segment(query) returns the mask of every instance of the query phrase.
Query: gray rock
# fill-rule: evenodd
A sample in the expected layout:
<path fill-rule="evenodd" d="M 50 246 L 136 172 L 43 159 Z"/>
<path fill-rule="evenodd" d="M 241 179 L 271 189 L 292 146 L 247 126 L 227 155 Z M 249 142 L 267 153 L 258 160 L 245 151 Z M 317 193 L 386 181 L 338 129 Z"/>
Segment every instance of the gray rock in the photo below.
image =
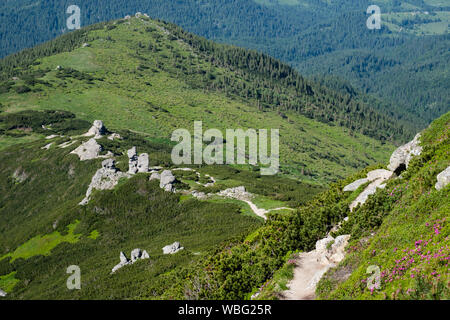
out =
<path fill-rule="evenodd" d="M 120 263 L 126 264 L 125 263 L 129 262 L 129 260 L 126 256 L 124 252 L 120 252 Z"/>
<path fill-rule="evenodd" d="M 6 297 L 7 295 L 8 294 L 4 291 L 0 289 L 0 297 Z"/>
<path fill-rule="evenodd" d="M 137 173 L 138 171 L 138 157 L 136 149 L 136 147 L 133 147 L 127 151 L 127 153 L 129 160 L 129 169 L 128 173 L 133 174 Z"/>
<path fill-rule="evenodd" d="M 164 254 L 174 254 L 178 252 L 179 251 L 184 249 L 184 247 L 181 247 L 180 243 L 178 242 L 174 242 L 173 244 L 169 245 L 166 246 L 162 249 Z"/>
<path fill-rule="evenodd" d="M 357 198 L 351 203 L 349 207 L 351 212 L 358 204 L 364 204 L 367 200 L 369 196 L 375 194 L 378 188 L 384 188 L 385 186 L 386 185 L 382 183 L 386 180 L 382 179 L 377 179 L 367 186 L 365 190 L 359 194 Z"/>
<path fill-rule="evenodd" d="M 444 188 L 449 184 L 450 180 L 450 166 L 443 171 L 437 175 L 437 183 L 435 184 L 435 188 L 438 190 L 440 190 Z"/>
<path fill-rule="evenodd" d="M 364 178 L 354 181 L 353 183 L 349 184 L 343 188 L 343 190 L 344 192 L 353 191 L 357 190 L 360 186 L 370 181 L 366 178 Z"/>
<path fill-rule="evenodd" d="M 131 251 L 131 261 L 134 262 L 141 258 L 142 254 L 142 250 L 140 249 L 135 249 Z"/>
<path fill-rule="evenodd" d="M 175 177 L 170 170 L 165 170 L 161 173 L 160 180 L 160 188 L 161 188 L 168 192 L 172 192 L 174 191 L 173 182 L 177 181 L 176 180 Z"/>
<path fill-rule="evenodd" d="M 244 186 L 238 186 L 240 187 L 231 188 L 224 190 L 220 191 L 217 195 L 229 198 L 237 199 L 238 200 L 245 201 L 250 200 L 253 196 L 251 193 L 247 192 Z"/>
<path fill-rule="evenodd" d="M 100 153 L 103 149 L 97 142 L 94 138 L 93 138 L 82 144 L 77 148 L 70 153 L 78 155 L 81 161 L 90 160 L 95 159 L 99 157 Z"/>
<path fill-rule="evenodd" d="M 415 136 L 413 140 L 402 146 L 396 149 L 391 156 L 390 161 L 388 168 L 389 170 L 394 171 L 398 174 L 402 171 L 400 170 L 408 168 L 409 163 L 412 158 L 417 155 L 420 155 L 422 151 L 422 147 L 419 145 L 420 141 L 420 133 Z"/>
<path fill-rule="evenodd" d="M 101 120 L 95 120 L 92 126 L 87 133 L 84 134 L 84 136 L 94 136 L 94 139 L 96 139 L 100 138 L 107 133 L 107 129 L 106 128 Z"/>
<path fill-rule="evenodd" d="M 150 257 L 147 251 L 145 250 L 142 252 L 141 259 L 149 259 Z"/>
<path fill-rule="evenodd" d="M 137 164 L 138 172 L 147 173 L 149 170 L 149 157 L 147 153 L 142 153 L 144 154 L 139 155 Z"/>
<path fill-rule="evenodd" d="M 109 190 L 113 189 L 121 178 L 130 178 L 129 174 L 118 171 L 115 167 L 115 159 L 107 159 L 102 162 L 102 168 L 98 170 L 93 177 L 86 193 L 85 198 L 78 205 L 86 205 L 89 201 L 92 193 L 94 189 L 99 190 Z"/>

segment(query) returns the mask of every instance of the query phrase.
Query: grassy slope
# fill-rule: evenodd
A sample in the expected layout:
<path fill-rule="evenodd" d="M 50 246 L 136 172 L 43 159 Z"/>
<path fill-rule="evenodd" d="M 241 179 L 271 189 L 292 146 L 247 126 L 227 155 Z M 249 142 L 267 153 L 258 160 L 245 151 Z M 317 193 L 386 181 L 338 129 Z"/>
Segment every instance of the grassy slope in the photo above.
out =
<path fill-rule="evenodd" d="M 158 296 L 164 292 L 164 285 L 158 285 L 160 277 L 199 260 L 224 241 L 243 237 L 262 225 L 262 220 L 247 209 L 238 201 L 198 201 L 192 198 L 161 191 L 157 182 L 148 182 L 148 174 L 138 175 L 127 181 L 123 181 L 112 191 L 96 192 L 88 207 L 78 206 L 94 173 L 100 165 L 101 160 L 80 162 L 77 156 L 69 154 L 84 138 L 78 137 L 78 142 L 69 148 L 63 149 L 56 146 L 68 138 L 57 138 L 49 150 L 40 149 L 49 142 L 43 139 L 26 144 L 20 144 L 4 149 L 0 155 L 0 287 L 8 292 L 8 299 L 31 299 L 35 298 L 64 299 L 80 298 L 85 299 L 141 298 L 143 293 L 148 298 L 148 287 L 160 291 L 149 294 Z M 258 194 L 258 205 L 267 208 L 276 205 L 306 201 L 321 188 L 283 177 L 260 177 L 257 172 L 224 166 L 198 168 L 201 173 L 200 180 L 204 182 L 206 172 L 218 178 L 218 190 L 229 186 L 221 182 L 233 176 L 233 184 L 246 186 L 248 190 Z M 117 154 L 118 167 L 127 169 L 127 157 L 122 154 L 133 145 L 137 145 L 139 152 L 149 152 L 151 165 L 170 166 L 170 146 L 149 141 L 138 135 L 121 131 L 124 141 L 114 143 L 104 138 L 98 141 Z M 119 252 L 124 251 L 128 256 L 133 248 L 142 248 L 149 252 L 151 259 L 130 266 L 111 276 L 111 268 L 119 262 Z M 65 285 L 68 276 L 65 272 L 66 268 L 73 264 L 81 266 L 83 291 L 68 291 Z M 185 248 L 184 252 L 171 256 L 163 256 L 161 247 L 179 240 Z M 175 171 L 176 175 L 189 181 L 189 174 Z M 14 173 L 18 174 L 22 179 L 14 178 Z"/>
<path fill-rule="evenodd" d="M 421 156 L 414 159 L 402 179 L 390 181 L 385 190 L 378 191 L 375 197 L 370 198 L 366 205 L 353 213 L 342 233 L 352 232 L 352 240 L 348 248 L 349 254 L 337 269 L 330 271 L 320 283 L 317 292 L 321 298 L 330 299 L 422 299 L 449 298 L 449 273 L 448 265 L 450 240 L 449 217 L 450 208 L 449 195 L 449 186 L 439 191 L 435 190 L 436 176 L 450 164 L 449 149 L 450 112 L 431 124 L 423 134 L 422 143 L 424 150 Z M 365 270 L 372 265 L 378 266 L 381 271 L 381 287 L 371 292 L 366 285 L 368 275 Z"/>
<path fill-rule="evenodd" d="M 98 30 L 90 33 L 90 47 L 77 49 L 42 59 L 34 69 L 51 70 L 41 79 L 50 82 L 53 87 L 37 84 L 41 91 L 18 94 L 13 91 L 0 95 L 0 102 L 7 113 L 27 109 L 61 109 L 71 111 L 81 118 L 88 120 L 101 119 L 113 129 L 132 129 L 154 138 L 168 139 L 175 128 L 186 128 L 193 131 L 193 120 L 202 120 L 205 128 L 279 128 L 281 137 L 280 159 L 284 172 L 299 175 L 303 169 L 305 179 L 326 182 L 344 177 L 355 170 L 376 162 L 385 161 L 393 148 L 390 144 L 382 145 L 376 141 L 359 134 L 352 134 L 345 128 L 329 126 L 286 111 L 287 120 L 275 112 L 257 112 L 253 102 L 236 97 L 229 97 L 226 93 L 194 89 L 179 76 L 183 67 L 194 67 L 216 75 L 232 73 L 229 69 L 216 67 L 194 54 L 186 44 L 169 38 L 164 30 L 156 28 L 154 22 L 132 19 L 130 24 L 124 23 L 111 30 Z M 70 78 L 62 79 L 56 77 L 58 65 L 73 68 L 105 80 L 83 81 Z M 139 48 L 139 44 L 146 46 L 150 43 L 160 51 L 156 52 Z M 0 148 L 12 142 L 0 140 Z M 175 65 L 174 60 L 181 61 L 181 68 Z M 146 27 L 152 27 L 155 31 L 145 32 Z M 164 71 L 157 65 L 165 65 Z"/>

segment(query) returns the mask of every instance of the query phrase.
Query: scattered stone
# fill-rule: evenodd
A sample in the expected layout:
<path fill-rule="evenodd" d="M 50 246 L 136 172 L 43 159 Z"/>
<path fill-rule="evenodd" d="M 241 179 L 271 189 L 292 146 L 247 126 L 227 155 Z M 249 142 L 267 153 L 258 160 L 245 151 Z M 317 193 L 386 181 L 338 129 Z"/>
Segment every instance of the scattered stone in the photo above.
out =
<path fill-rule="evenodd" d="M 413 140 L 402 146 L 396 149 L 391 156 L 389 166 L 388 164 L 388 169 L 394 172 L 398 175 L 404 170 L 408 168 L 409 163 L 413 156 L 420 155 L 422 151 L 422 147 L 419 145 L 421 133 L 418 133 Z"/>
<path fill-rule="evenodd" d="M 164 254 L 174 254 L 184 249 L 184 247 L 181 247 L 180 243 L 178 242 L 174 242 L 173 244 L 169 245 L 166 246 L 162 249 Z"/>
<path fill-rule="evenodd" d="M 85 142 L 70 153 L 75 154 L 77 154 L 79 157 L 81 161 L 89 160 L 99 158 L 100 152 L 104 149 L 96 142 L 95 138 L 91 138 L 91 139 L 86 142 Z"/>
<path fill-rule="evenodd" d="M 175 177 L 170 170 L 165 170 L 161 173 L 160 180 L 160 188 L 164 189 L 166 191 L 170 192 L 174 192 L 173 182 L 177 181 Z"/>
<path fill-rule="evenodd" d="M 435 188 L 438 190 L 440 190 L 444 188 L 449 184 L 450 180 L 450 166 L 443 171 L 437 175 L 437 183 L 435 184 Z"/>
<path fill-rule="evenodd" d="M 95 120 L 92 126 L 87 133 L 84 134 L 84 136 L 94 136 L 94 139 L 98 139 L 100 138 L 107 133 L 107 129 L 106 128 L 101 120 Z"/>
<path fill-rule="evenodd" d="M 54 143 L 50 143 L 48 144 L 41 148 L 41 149 L 46 150 L 48 150 L 53 144 Z"/>
<path fill-rule="evenodd" d="M 139 155 L 137 165 L 138 172 L 145 173 L 147 173 L 149 170 L 149 157 L 147 153 L 142 153 L 144 154 Z"/>
<path fill-rule="evenodd" d="M 343 191 L 345 192 L 349 191 L 353 191 L 357 190 L 360 186 L 370 181 L 366 178 L 364 178 L 354 181 L 353 183 L 349 184 L 348 185 L 344 187 Z"/>
<path fill-rule="evenodd" d="M 68 141 L 63 143 L 59 145 L 57 146 L 61 148 L 66 148 L 76 143 L 78 141 L 76 140 L 71 140 L 73 141 Z"/>
<path fill-rule="evenodd" d="M 99 190 L 109 190 L 113 189 L 121 178 L 129 178 L 130 176 L 129 174 L 118 171 L 115 167 L 115 159 L 107 159 L 102 162 L 102 168 L 98 170 L 93 177 L 86 193 L 85 198 L 78 204 L 82 205 L 86 205 L 89 201 L 92 193 L 94 189 Z"/>

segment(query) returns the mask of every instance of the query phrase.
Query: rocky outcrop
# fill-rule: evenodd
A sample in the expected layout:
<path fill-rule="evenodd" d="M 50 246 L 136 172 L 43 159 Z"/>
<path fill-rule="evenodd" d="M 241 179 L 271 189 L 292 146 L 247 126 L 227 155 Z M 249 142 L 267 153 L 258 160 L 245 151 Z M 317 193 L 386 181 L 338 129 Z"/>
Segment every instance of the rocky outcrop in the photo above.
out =
<path fill-rule="evenodd" d="M 443 171 L 437 175 L 437 183 L 435 184 L 435 188 L 438 190 L 440 190 L 444 188 L 449 184 L 450 180 L 450 166 Z"/>
<path fill-rule="evenodd" d="M 92 126 L 87 133 L 84 134 L 84 136 L 94 136 L 94 139 L 98 139 L 100 138 L 107 133 L 107 129 L 106 128 L 101 120 L 95 120 Z"/>
<path fill-rule="evenodd" d="M 398 175 L 404 170 L 408 168 L 409 163 L 413 156 L 420 155 L 422 151 L 422 147 L 419 145 L 420 141 L 421 134 L 420 133 L 415 136 L 413 140 L 402 146 L 396 149 L 391 156 L 389 166 L 388 164 L 388 169 L 395 172 Z"/>
<path fill-rule="evenodd" d="M 131 260 L 127 258 L 124 252 L 120 252 L 119 259 L 120 257 L 120 263 L 113 267 L 113 268 L 111 273 L 115 273 L 118 270 L 127 265 L 133 264 L 134 263 L 139 260 L 147 259 L 151 258 L 150 257 L 146 250 L 142 251 L 141 249 L 135 249 L 131 251 Z"/>
<path fill-rule="evenodd" d="M 165 170 L 161 173 L 160 178 L 160 188 L 164 189 L 166 191 L 170 192 L 174 192 L 175 190 L 173 184 L 176 180 L 175 176 L 174 176 L 170 170 Z"/>
<path fill-rule="evenodd" d="M 182 245 L 178 242 L 174 242 L 173 244 L 169 245 L 166 246 L 162 249 L 164 254 L 174 254 L 184 249 L 185 248 L 180 246 Z"/>
<path fill-rule="evenodd" d="M 81 161 L 91 160 L 94 159 L 98 158 L 103 150 L 102 146 L 98 144 L 96 140 L 93 138 L 85 142 L 78 147 L 70 153 L 78 155 Z"/>
<path fill-rule="evenodd" d="M 78 204 L 82 205 L 86 205 L 89 201 L 92 193 L 94 189 L 99 190 L 109 190 L 113 189 L 121 178 L 129 178 L 130 176 L 129 174 L 118 171 L 115 167 L 115 159 L 107 159 L 102 162 L 102 168 L 98 170 L 93 177 L 86 193 L 85 198 Z"/>

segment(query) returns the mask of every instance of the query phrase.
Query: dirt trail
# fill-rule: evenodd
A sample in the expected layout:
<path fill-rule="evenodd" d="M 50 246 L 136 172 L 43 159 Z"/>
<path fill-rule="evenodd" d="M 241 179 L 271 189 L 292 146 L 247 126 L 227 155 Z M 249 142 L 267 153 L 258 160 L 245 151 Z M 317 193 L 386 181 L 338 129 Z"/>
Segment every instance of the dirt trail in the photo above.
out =
<path fill-rule="evenodd" d="M 319 262 L 320 258 L 315 250 L 310 252 L 300 254 L 297 260 L 297 266 L 294 270 L 294 277 L 288 285 L 290 289 L 284 292 L 284 300 L 311 300 L 315 299 L 315 288 L 322 275 L 328 270 L 329 266 Z"/>

